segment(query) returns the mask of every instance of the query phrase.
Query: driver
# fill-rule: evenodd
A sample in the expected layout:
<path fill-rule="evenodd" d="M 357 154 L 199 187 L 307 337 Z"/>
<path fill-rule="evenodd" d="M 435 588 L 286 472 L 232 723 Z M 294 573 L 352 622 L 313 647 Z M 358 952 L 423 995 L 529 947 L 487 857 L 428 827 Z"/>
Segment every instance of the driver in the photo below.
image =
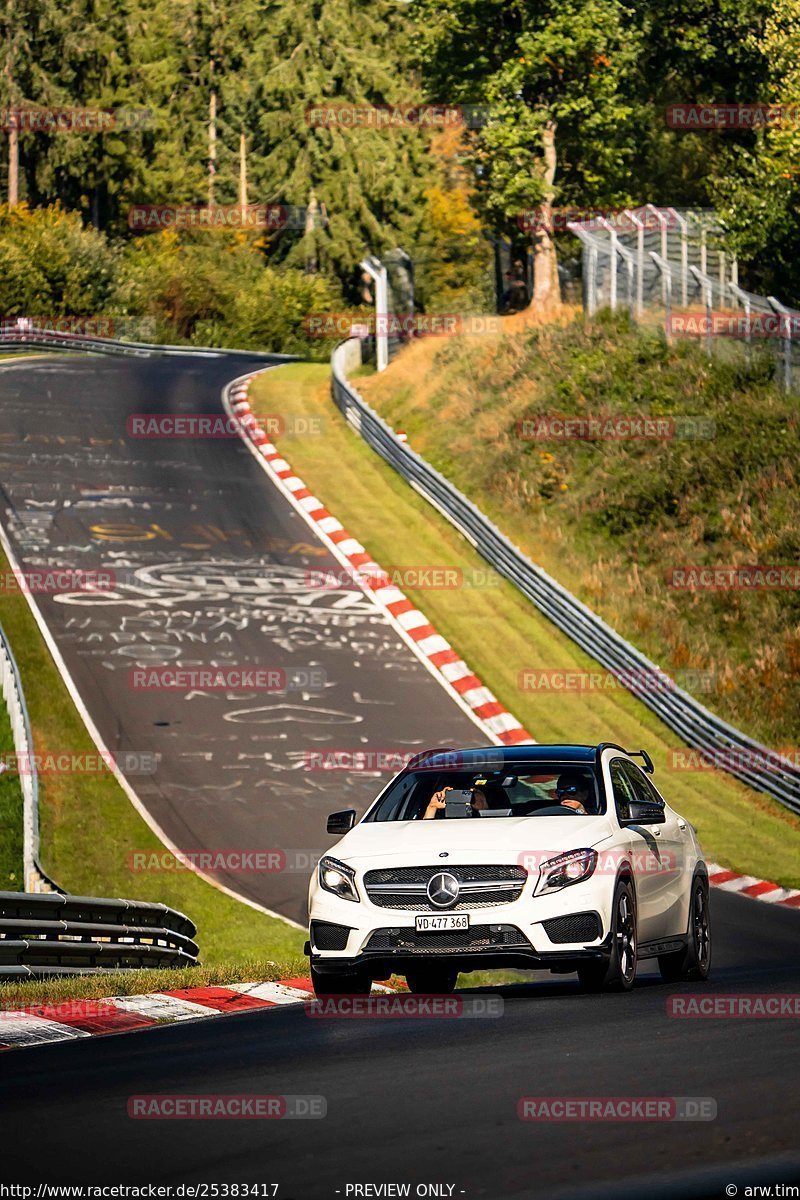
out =
<path fill-rule="evenodd" d="M 559 777 L 556 787 L 556 794 L 559 804 L 565 807 L 570 808 L 579 813 L 586 815 L 590 792 L 588 780 L 582 774 L 575 772 L 565 772 Z"/>

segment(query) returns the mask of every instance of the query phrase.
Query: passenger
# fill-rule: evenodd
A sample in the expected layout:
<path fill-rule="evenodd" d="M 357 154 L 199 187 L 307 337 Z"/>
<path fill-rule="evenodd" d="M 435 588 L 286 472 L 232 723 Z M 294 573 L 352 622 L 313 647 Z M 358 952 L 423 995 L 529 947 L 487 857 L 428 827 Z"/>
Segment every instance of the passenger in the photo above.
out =
<path fill-rule="evenodd" d="M 502 787 L 496 784 L 482 783 L 473 786 L 469 803 L 471 815 L 477 816 L 480 811 L 504 809 L 510 808 L 510 802 Z M 441 789 L 433 794 L 423 815 L 423 819 L 433 819 L 446 808 L 446 794 L 454 789 L 448 786 Z"/>

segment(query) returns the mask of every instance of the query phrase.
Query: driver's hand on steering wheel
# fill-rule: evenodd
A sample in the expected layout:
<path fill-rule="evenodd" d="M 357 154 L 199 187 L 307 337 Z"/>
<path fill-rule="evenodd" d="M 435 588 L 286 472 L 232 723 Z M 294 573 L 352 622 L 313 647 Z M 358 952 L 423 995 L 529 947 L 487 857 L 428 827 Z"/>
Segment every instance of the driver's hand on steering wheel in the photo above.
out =
<path fill-rule="evenodd" d="M 560 801 L 560 805 L 572 809 L 581 814 L 586 815 L 586 810 L 582 802 L 576 799 L 567 798 Z"/>
<path fill-rule="evenodd" d="M 437 812 L 446 808 L 446 793 L 454 789 L 448 786 L 441 789 L 433 794 L 429 802 L 423 815 L 423 819 L 431 819 L 435 818 Z"/>

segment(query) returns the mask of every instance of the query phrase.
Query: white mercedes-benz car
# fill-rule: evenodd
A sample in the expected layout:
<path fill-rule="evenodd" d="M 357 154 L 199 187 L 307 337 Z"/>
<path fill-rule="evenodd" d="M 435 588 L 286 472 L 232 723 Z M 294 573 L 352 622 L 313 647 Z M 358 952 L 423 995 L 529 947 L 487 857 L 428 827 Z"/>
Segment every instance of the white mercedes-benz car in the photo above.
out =
<path fill-rule="evenodd" d="M 403 974 L 412 992 L 443 993 L 453 989 L 459 972 L 498 968 L 548 969 L 555 973 L 576 972 L 586 990 L 632 989 L 639 960 L 655 958 L 665 981 L 707 978 L 711 950 L 708 869 L 693 826 L 668 806 L 650 779 L 654 768 L 648 755 L 605 743 L 596 746 L 536 744 L 427 752 L 418 756 L 388 784 L 358 823 L 354 809 L 331 814 L 327 832 L 345 834 L 319 862 L 310 883 L 308 952 L 316 994 L 367 994 L 373 981 Z"/>

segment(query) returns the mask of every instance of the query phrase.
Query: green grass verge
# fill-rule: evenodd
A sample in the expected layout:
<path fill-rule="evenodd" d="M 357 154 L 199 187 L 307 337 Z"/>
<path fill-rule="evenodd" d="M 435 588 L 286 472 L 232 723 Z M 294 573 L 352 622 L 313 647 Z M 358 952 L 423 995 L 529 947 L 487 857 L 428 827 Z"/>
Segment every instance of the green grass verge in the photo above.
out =
<path fill-rule="evenodd" d="M 161 845 L 109 771 L 91 775 L 46 774 L 40 777 L 40 825 L 42 866 L 50 876 L 71 893 L 162 902 L 185 913 L 197 926 L 201 961 L 208 966 L 269 958 L 291 965 L 301 953 L 305 934 L 283 921 L 259 912 L 217 890 L 189 871 L 150 875 L 130 871 L 128 855 L 133 850 L 156 851 Z M 36 753 L 93 753 L 95 748 L 55 666 L 23 594 L 0 596 L 0 620 L 16 656 L 30 716 Z M 10 570 L 5 555 L 0 552 L 0 571 Z"/>
<path fill-rule="evenodd" d="M 19 778 L 12 770 L 0 774 L 0 891 L 19 891 L 24 889 L 23 842 L 23 802 Z M 4 703 L 0 699 L 0 747 L 4 753 L 13 754 L 13 742 L 10 720 Z"/>
<path fill-rule="evenodd" d="M 644 330 L 606 312 L 588 326 L 582 316 L 562 324 L 516 328 L 496 338 L 427 339 L 402 350 L 384 374 L 362 380 L 363 396 L 394 428 L 406 430 L 411 445 L 468 496 L 526 553 L 724 719 L 774 748 L 800 746 L 800 590 L 795 583 L 774 588 L 678 588 L 669 581 L 669 569 L 761 565 L 800 570 L 800 423 L 796 396 L 784 396 L 772 379 L 774 364 L 756 351 L 749 367 L 742 354 L 708 361 L 702 345 L 680 337 L 669 345 L 659 330 Z M 676 437 L 547 440 L 547 421 L 562 414 L 572 418 L 650 416 L 676 422 Z"/>
<path fill-rule="evenodd" d="M 285 435 L 278 440 L 281 451 L 310 488 L 383 567 L 435 565 L 460 568 L 467 579 L 487 578 L 487 585 L 454 589 L 405 590 L 507 708 L 515 714 L 539 741 L 596 743 L 607 739 L 632 747 L 646 746 L 654 760 L 659 782 L 671 803 L 696 825 L 707 854 L 735 870 L 778 881 L 788 886 L 800 886 L 800 820 L 770 798 L 752 791 L 720 772 L 671 772 L 667 766 L 671 749 L 681 748 L 681 742 L 652 714 L 624 690 L 559 696 L 519 690 L 518 671 L 537 666 L 569 670 L 597 670 L 596 665 L 552 625 L 511 585 L 496 575 L 459 534 L 351 431 L 330 399 L 328 369 L 316 364 L 292 364 L 269 371 L 254 384 L 251 395 L 255 412 L 324 416 L 322 435 Z"/>
<path fill-rule="evenodd" d="M 260 982 L 305 976 L 308 968 L 307 959 L 297 957 L 280 962 L 257 958 L 214 966 L 185 968 L 178 970 L 160 969 L 105 973 L 101 975 L 79 976 L 5 983 L 0 986 L 0 1010 L 5 1011 L 19 1007 L 43 1003 L 52 1004 L 81 999 L 99 999 L 116 996 L 136 995 L 187 987 L 222 986 L 235 982 Z"/>

